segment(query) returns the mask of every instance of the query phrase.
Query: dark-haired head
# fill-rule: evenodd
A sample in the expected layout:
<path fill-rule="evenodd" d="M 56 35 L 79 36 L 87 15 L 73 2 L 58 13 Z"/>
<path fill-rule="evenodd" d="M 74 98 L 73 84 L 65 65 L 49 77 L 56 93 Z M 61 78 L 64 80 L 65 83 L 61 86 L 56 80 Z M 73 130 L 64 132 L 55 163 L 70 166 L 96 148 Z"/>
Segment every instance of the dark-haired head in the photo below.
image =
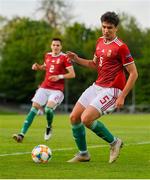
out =
<path fill-rule="evenodd" d="M 120 20 L 119 19 L 118 15 L 114 12 L 107 12 L 101 16 L 101 21 L 102 23 L 105 22 L 112 24 L 116 27 L 118 26 Z"/>
<path fill-rule="evenodd" d="M 52 41 L 59 41 L 62 45 L 62 40 L 59 38 L 53 38 Z"/>

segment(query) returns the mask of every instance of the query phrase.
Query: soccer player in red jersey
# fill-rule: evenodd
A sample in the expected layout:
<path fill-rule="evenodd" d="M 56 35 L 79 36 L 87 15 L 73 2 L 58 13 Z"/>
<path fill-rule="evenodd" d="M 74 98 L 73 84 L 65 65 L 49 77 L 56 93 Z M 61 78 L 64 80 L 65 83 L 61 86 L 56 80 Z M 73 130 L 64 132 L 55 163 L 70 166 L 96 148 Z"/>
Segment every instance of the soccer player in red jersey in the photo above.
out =
<path fill-rule="evenodd" d="M 55 108 L 63 101 L 64 97 L 63 91 L 64 89 L 64 79 L 68 79 L 76 77 L 75 76 L 75 74 L 74 69 L 70 60 L 67 55 L 61 52 L 62 48 L 62 44 L 61 39 L 57 38 L 53 38 L 51 45 L 51 49 L 53 51 L 51 52 L 46 53 L 45 57 L 44 64 L 41 65 L 37 63 L 32 64 L 32 69 L 35 70 L 44 70 L 46 71 L 45 78 L 36 92 L 32 100 L 32 106 L 29 113 L 26 118 L 24 122 L 23 126 L 19 134 L 14 134 L 13 137 L 17 142 L 22 142 L 23 139 L 28 129 L 32 123 L 34 118 L 38 112 L 39 109 L 40 111 L 44 105 L 45 107 L 45 111 L 46 115 L 47 123 L 46 131 L 44 135 L 44 139 L 47 140 L 51 137 L 52 129 L 52 124 L 54 113 Z"/>
<path fill-rule="evenodd" d="M 85 135 L 85 126 L 95 133 L 98 136 L 110 144 L 110 151 L 109 164 L 115 161 L 119 155 L 120 149 L 123 144 L 122 140 L 115 136 L 106 128 L 104 124 L 97 120 L 99 118 L 103 115 L 110 113 L 115 109 L 121 108 L 124 104 L 125 99 L 129 92 L 133 87 L 138 76 L 137 70 L 134 61 L 126 44 L 115 35 L 117 31 L 119 22 L 119 18 L 117 14 L 113 12 L 107 12 L 101 16 L 102 30 L 103 36 L 97 40 L 95 52 L 93 60 L 88 60 L 78 57 L 78 55 L 72 52 L 68 52 L 67 55 L 77 63 L 81 65 L 86 67 L 96 69 L 98 76 L 95 82 L 90 87 L 85 90 L 75 105 L 70 116 L 72 126 L 72 130 L 75 141 L 78 148 L 80 152 L 67 162 L 82 162 L 90 160 L 90 156 L 87 150 L 86 140 Z M 124 67 L 129 74 L 127 81 L 126 80 L 124 72 Z"/>

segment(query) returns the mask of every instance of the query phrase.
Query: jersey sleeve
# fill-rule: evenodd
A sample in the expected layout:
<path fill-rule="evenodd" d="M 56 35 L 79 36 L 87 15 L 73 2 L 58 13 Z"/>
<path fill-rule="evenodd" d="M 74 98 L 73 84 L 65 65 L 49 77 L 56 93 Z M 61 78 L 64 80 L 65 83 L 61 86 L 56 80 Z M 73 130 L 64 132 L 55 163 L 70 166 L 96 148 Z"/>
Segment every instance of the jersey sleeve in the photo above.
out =
<path fill-rule="evenodd" d="M 97 53 L 98 45 L 101 40 L 101 36 L 100 38 L 98 38 L 96 42 L 96 46 L 94 56 L 94 58 L 97 58 Z"/>
<path fill-rule="evenodd" d="M 64 64 L 66 68 L 70 66 L 72 66 L 72 62 L 70 58 L 66 55 L 64 57 Z"/>
<path fill-rule="evenodd" d="M 129 50 L 129 49 L 126 44 L 122 44 L 124 45 L 120 46 L 119 53 L 120 58 L 122 62 L 123 66 L 125 66 L 134 62 L 134 60 Z"/>
<path fill-rule="evenodd" d="M 46 60 L 48 56 L 48 53 L 45 53 L 44 58 L 44 63 L 46 66 Z"/>

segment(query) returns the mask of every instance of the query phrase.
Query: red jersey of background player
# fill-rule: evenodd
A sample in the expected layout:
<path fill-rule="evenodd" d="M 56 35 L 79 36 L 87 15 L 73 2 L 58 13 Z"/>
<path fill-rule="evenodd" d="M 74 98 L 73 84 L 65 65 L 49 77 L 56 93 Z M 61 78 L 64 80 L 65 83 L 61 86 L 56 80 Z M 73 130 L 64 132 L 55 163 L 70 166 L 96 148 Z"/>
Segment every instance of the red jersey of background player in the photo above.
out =
<path fill-rule="evenodd" d="M 63 91 L 64 89 L 64 79 L 59 79 L 61 80 L 55 81 L 56 82 L 50 80 L 49 77 L 53 75 L 58 75 L 67 73 L 66 72 L 66 68 L 70 66 L 72 66 L 71 62 L 67 56 L 65 56 L 67 55 L 61 52 L 60 54 L 56 56 L 52 56 L 52 53 L 46 53 L 45 58 L 44 64 L 45 64 L 46 69 L 46 73 L 45 78 L 40 87 L 43 88 L 50 89 L 59 90 Z"/>
<path fill-rule="evenodd" d="M 124 87 L 126 82 L 126 78 L 123 70 L 123 66 L 127 66 L 126 65 L 134 62 L 134 61 L 126 44 L 116 37 L 114 40 L 108 43 L 105 43 L 103 37 L 100 37 L 97 42 L 96 47 L 95 55 L 97 59 L 97 61 L 95 62 L 97 65 L 98 77 L 95 83 L 97 85 L 104 87 L 112 87 L 117 88 L 122 90 Z"/>

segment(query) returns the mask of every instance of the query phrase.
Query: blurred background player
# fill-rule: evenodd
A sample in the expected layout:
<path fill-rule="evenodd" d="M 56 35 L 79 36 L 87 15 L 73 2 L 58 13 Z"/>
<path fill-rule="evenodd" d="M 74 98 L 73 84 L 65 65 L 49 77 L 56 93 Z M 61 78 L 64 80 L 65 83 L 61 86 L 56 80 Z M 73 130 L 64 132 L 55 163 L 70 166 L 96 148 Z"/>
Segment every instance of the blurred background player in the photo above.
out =
<path fill-rule="evenodd" d="M 54 38 L 51 43 L 51 48 L 52 52 L 50 52 L 46 53 L 45 57 L 44 64 L 41 65 L 37 63 L 33 64 L 32 67 L 33 70 L 44 70 L 46 71 L 45 78 L 36 92 L 32 100 L 32 106 L 25 120 L 22 128 L 19 134 L 14 134 L 12 138 L 18 142 L 22 142 L 25 135 L 28 129 L 32 123 L 34 118 L 38 112 L 40 109 L 41 111 L 44 105 L 45 107 L 45 112 L 47 121 L 47 125 L 46 130 L 44 135 L 44 139 L 47 140 L 51 137 L 52 129 L 52 124 L 54 113 L 55 108 L 63 101 L 64 97 L 63 91 L 64 89 L 64 79 L 66 79 L 75 78 L 75 74 L 74 69 L 69 59 L 65 54 L 61 52 L 62 48 L 62 43 L 61 39 L 57 38 Z"/>
<path fill-rule="evenodd" d="M 102 28 L 102 32 L 103 36 L 98 39 L 97 41 L 95 53 L 93 60 L 88 60 L 80 58 L 76 53 L 70 52 L 67 53 L 69 57 L 79 64 L 86 67 L 95 69 L 98 74 L 97 80 L 93 84 L 93 85 L 86 89 L 81 96 L 78 101 L 75 105 L 70 116 L 72 126 L 72 130 L 75 141 L 78 148 L 79 152 L 76 156 L 67 162 L 82 162 L 90 160 L 90 156 L 87 150 L 85 135 L 85 126 L 95 133 L 98 136 L 110 144 L 110 151 L 109 164 L 115 161 L 119 155 L 120 149 L 123 143 L 122 140 L 116 137 L 99 121 L 96 120 L 103 115 L 112 112 L 116 108 L 121 108 L 124 104 L 125 99 L 131 89 L 134 85 L 138 75 L 134 61 L 126 44 L 121 41 L 116 35 L 117 29 L 119 23 L 119 19 L 118 15 L 113 12 L 106 12 L 101 18 Z M 124 71 L 124 67 L 129 74 L 127 82 L 125 76 Z"/>

